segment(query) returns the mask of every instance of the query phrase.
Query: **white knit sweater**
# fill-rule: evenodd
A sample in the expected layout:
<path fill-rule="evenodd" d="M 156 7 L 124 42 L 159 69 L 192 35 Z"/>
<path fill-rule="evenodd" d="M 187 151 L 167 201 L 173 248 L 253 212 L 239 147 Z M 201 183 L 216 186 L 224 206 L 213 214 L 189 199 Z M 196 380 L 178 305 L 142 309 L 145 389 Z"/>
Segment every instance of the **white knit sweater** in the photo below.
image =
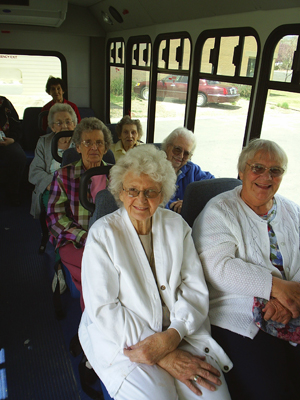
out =
<path fill-rule="evenodd" d="M 212 324 L 251 338 L 259 331 L 253 321 L 252 310 L 254 296 L 269 299 L 272 285 L 272 275 L 281 278 L 279 270 L 270 263 L 270 244 L 267 226 L 267 222 L 258 216 L 240 197 L 241 186 L 221 194 L 210 200 L 204 209 L 194 222 L 193 231 L 193 238 L 204 269 L 210 294 L 210 306 L 209 317 Z M 300 209 L 298 205 L 279 195 L 276 195 L 277 209 L 277 214 L 271 224 L 278 240 L 278 245 L 283 258 L 283 266 L 287 280 L 300 281 L 300 258 L 299 243 Z"/>

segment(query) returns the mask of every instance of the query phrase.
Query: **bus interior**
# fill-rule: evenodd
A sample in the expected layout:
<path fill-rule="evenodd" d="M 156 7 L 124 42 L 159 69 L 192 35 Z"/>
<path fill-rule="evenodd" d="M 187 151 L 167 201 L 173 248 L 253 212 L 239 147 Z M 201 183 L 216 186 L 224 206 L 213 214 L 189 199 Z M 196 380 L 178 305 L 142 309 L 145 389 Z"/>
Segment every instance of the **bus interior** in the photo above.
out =
<path fill-rule="evenodd" d="M 272 1 L 264 0 L 200 1 L 140 0 L 6 0 L 0 2 L 0 95 L 9 98 L 17 111 L 21 122 L 22 144 L 28 159 L 22 182 L 22 198 L 20 207 L 13 207 L 6 203 L 3 190 L 0 194 L 1 212 L 1 247 L 0 312 L 1 319 L 0 348 L 0 399 L 21 400 L 71 399 L 110 398 L 104 387 L 98 382 L 95 388 L 100 397 L 84 392 L 79 372 L 81 355 L 73 357 L 69 351 L 70 341 L 76 334 L 81 314 L 78 295 L 70 290 L 61 295 L 64 317 L 57 320 L 52 302 L 53 248 L 48 244 L 45 253 L 38 254 L 41 235 L 40 224 L 29 213 L 33 187 L 28 181 L 28 170 L 40 132 L 37 119 L 43 105 L 52 99 L 44 90 L 49 75 L 62 78 L 68 87 L 64 97 L 77 104 L 82 117 L 95 116 L 113 128 L 125 114 L 141 121 L 144 133 L 141 140 L 145 143 L 160 143 L 175 128 L 184 126 L 195 133 L 197 144 L 192 160 L 219 178 L 228 177 L 237 178 L 237 158 L 242 148 L 254 137 L 273 140 L 283 147 L 289 158 L 289 165 L 279 193 L 300 204 L 300 188 L 297 184 L 300 173 L 300 165 L 297 154 L 300 143 L 300 8 L 298 0 Z M 0 183 L 5 182 L 5 171 L 0 164 Z"/>

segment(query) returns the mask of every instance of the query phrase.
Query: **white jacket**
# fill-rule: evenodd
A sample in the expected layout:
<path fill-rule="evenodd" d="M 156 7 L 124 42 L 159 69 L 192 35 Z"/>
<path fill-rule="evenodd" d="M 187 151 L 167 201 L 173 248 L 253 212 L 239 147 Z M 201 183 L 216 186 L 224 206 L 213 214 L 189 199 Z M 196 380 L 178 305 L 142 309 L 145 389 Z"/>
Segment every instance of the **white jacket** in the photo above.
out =
<path fill-rule="evenodd" d="M 241 199 L 240 194 L 242 187 L 240 186 L 232 190 L 221 194 L 210 200 L 204 209 L 196 219 L 193 226 L 193 238 L 202 263 L 208 285 L 210 300 L 210 306 L 209 317 L 212 324 L 251 338 L 255 336 L 259 329 L 254 323 L 252 314 L 253 298 L 258 296 L 269 300 L 272 284 L 272 276 L 282 277 L 279 271 L 270 261 L 270 243 L 266 221 L 261 218 Z M 275 195 L 277 206 L 277 214 L 271 224 L 276 235 L 283 260 L 283 266 L 287 280 L 300 281 L 300 258 L 299 243 L 300 209 L 298 205 L 279 195 Z"/>
<path fill-rule="evenodd" d="M 153 216 L 152 227 L 153 246 L 157 280 L 157 285 L 142 245 L 125 209 L 122 208 L 94 223 L 89 232 L 82 260 L 82 285 L 85 308 L 79 329 L 79 336 L 83 349 L 93 368 L 103 381 L 111 396 L 114 397 L 126 376 L 136 367 L 123 353 L 123 349 L 142 340 L 156 332 L 162 332 L 162 307 L 160 295 L 171 312 L 171 324 L 187 342 L 215 358 L 223 370 L 228 371 L 233 365 L 222 349 L 210 336 L 210 325 L 207 317 L 208 309 L 208 293 L 201 265 L 191 237 L 191 230 L 181 216 L 168 210 L 158 208 Z"/>

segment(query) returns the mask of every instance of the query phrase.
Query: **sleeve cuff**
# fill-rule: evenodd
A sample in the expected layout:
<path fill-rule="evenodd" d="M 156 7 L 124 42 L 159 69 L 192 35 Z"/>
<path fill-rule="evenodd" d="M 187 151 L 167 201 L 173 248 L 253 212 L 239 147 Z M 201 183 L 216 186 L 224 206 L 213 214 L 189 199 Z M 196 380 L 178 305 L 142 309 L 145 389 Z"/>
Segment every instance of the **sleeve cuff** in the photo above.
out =
<path fill-rule="evenodd" d="M 174 320 L 173 320 L 170 325 L 168 329 L 172 328 L 176 330 L 179 333 L 181 340 L 185 337 L 188 333 L 187 327 L 185 325 L 182 321 Z"/>

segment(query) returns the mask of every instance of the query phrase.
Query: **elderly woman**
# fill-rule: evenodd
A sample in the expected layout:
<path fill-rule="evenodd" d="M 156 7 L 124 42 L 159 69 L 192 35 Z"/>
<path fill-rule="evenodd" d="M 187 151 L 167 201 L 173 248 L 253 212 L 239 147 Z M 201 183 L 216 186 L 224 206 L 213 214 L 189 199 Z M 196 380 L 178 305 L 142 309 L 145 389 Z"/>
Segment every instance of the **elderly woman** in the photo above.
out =
<path fill-rule="evenodd" d="M 185 189 L 189 183 L 206 179 L 213 179 L 214 177 L 210 172 L 202 171 L 200 167 L 190 161 L 193 151 L 195 150 L 196 144 L 195 136 L 192 132 L 185 128 L 177 128 L 168 135 L 164 140 L 162 144 L 162 149 L 167 153 L 167 159 L 171 162 L 177 176 L 176 187 L 176 191 L 172 197 L 166 205 L 166 208 L 174 211 L 181 214 L 182 205 Z"/>
<path fill-rule="evenodd" d="M 64 99 L 63 95 L 65 94 L 66 90 L 65 85 L 62 79 L 60 78 L 56 78 L 50 75 L 46 84 L 46 92 L 52 97 L 51 101 L 44 105 L 41 111 L 50 110 L 50 109 L 54 104 L 59 103 L 69 104 L 72 107 L 76 114 L 78 122 L 82 121 L 81 120 L 80 114 L 76 104 L 73 103 L 65 99 Z M 44 118 L 42 127 L 45 132 L 47 128 L 47 122 L 46 118 Z"/>
<path fill-rule="evenodd" d="M 192 241 L 190 228 L 181 217 L 159 206 L 167 202 L 174 190 L 176 178 L 174 170 L 163 152 L 152 145 L 143 145 L 131 150 L 110 170 L 110 190 L 122 208 L 94 222 L 89 232 L 82 262 L 82 279 L 85 308 L 79 330 L 79 338 L 86 356 L 112 396 L 117 400 L 176 399 L 196 399 L 202 393 L 204 399 L 230 399 L 222 372 L 231 369 L 231 361 L 209 334 L 210 326 L 207 318 L 208 306 L 208 293 L 200 262 Z"/>
<path fill-rule="evenodd" d="M 121 157 L 125 155 L 128 150 L 140 144 L 140 140 L 143 134 L 141 122 L 138 119 L 134 120 L 127 115 L 126 114 L 119 122 L 116 127 L 116 132 L 120 140 L 116 143 L 111 146 L 111 150 L 113 151 L 114 155 L 116 161 Z"/>
<path fill-rule="evenodd" d="M 52 181 L 54 172 L 61 167 L 57 161 L 53 159 L 51 151 L 51 143 L 54 136 L 59 132 L 68 130 L 72 132 L 77 124 L 77 118 L 75 113 L 71 106 L 67 104 L 55 104 L 51 109 L 48 115 L 48 125 L 52 131 L 51 133 L 43 136 L 39 139 L 35 151 L 35 156 L 29 168 L 29 180 L 35 187 L 32 197 L 31 209 L 30 211 L 34 218 L 39 218 L 41 211 L 41 205 L 42 199 L 46 209 L 48 201 L 50 185 Z M 71 141 L 71 137 L 64 137 L 59 139 L 58 144 L 58 153 L 61 157 L 64 150 L 70 147 Z"/>
<path fill-rule="evenodd" d="M 77 151 L 81 154 L 81 159 L 60 169 L 55 172 L 51 185 L 47 213 L 47 224 L 51 234 L 50 241 L 58 248 L 61 259 L 63 263 L 69 270 L 74 283 L 81 294 L 81 263 L 82 255 L 87 236 L 88 225 L 90 217 L 90 212 L 83 207 L 79 201 L 79 187 L 81 174 L 90 168 L 102 165 L 106 165 L 102 158 L 109 148 L 112 142 L 111 134 L 108 128 L 97 118 L 92 117 L 90 118 L 85 118 L 76 126 L 72 140 L 76 146 Z M 88 188 L 88 199 L 94 199 L 98 191 L 105 189 L 107 179 L 105 175 L 101 175 L 93 177 L 91 185 Z M 83 307 L 82 296 L 81 298 L 81 306 Z"/>
<path fill-rule="evenodd" d="M 283 175 L 287 167 L 287 155 L 275 142 L 257 139 L 248 144 L 241 152 L 238 163 L 238 169 L 243 185 L 217 196 L 210 201 L 195 221 L 193 228 L 193 236 L 204 270 L 210 294 L 210 309 L 209 314 L 212 325 L 212 334 L 232 359 L 234 368 L 226 377 L 232 399 L 254 400 L 263 399 L 299 399 L 300 353 L 299 345 L 295 346 L 279 338 L 287 338 L 289 327 L 284 325 L 291 322 L 300 315 L 300 259 L 299 242 L 300 210 L 299 206 L 276 193 L 281 183 Z M 261 329 L 268 324 L 274 325 L 268 332 L 273 332 L 273 336 Z M 256 318 L 260 307 L 260 321 Z M 261 306 L 256 308 L 261 301 Z"/>

